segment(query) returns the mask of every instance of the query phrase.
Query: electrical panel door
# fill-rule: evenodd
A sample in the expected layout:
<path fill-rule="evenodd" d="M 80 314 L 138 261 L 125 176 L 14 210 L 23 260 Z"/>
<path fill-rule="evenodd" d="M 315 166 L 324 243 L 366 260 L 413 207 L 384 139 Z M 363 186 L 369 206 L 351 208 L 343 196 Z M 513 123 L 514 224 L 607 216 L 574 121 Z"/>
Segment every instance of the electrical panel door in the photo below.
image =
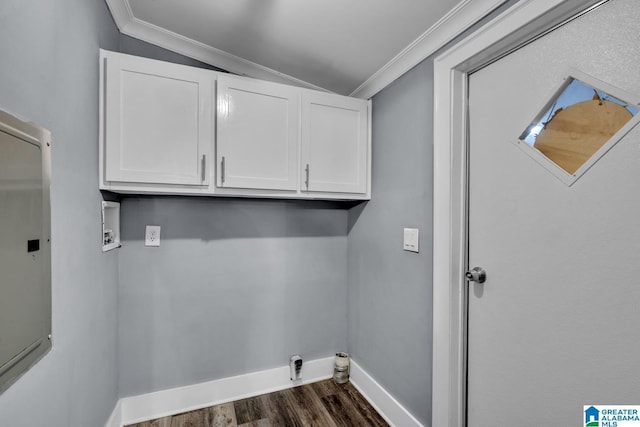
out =
<path fill-rule="evenodd" d="M 0 114 L 0 391 L 4 389 L 50 348 L 51 317 L 49 213 L 48 133 L 4 114 Z"/>

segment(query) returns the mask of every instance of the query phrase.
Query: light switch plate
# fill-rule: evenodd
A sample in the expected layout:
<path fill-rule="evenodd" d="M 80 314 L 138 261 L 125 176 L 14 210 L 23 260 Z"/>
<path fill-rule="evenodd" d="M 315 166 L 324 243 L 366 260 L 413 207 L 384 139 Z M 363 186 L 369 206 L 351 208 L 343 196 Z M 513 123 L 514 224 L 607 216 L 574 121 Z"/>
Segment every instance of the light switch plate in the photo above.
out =
<path fill-rule="evenodd" d="M 149 246 L 156 247 L 160 246 L 160 237 L 161 227 L 159 226 L 147 225 L 145 233 L 145 246 Z"/>
<path fill-rule="evenodd" d="M 419 229 L 415 228 L 404 228 L 404 238 L 403 249 L 406 251 L 419 252 Z"/>

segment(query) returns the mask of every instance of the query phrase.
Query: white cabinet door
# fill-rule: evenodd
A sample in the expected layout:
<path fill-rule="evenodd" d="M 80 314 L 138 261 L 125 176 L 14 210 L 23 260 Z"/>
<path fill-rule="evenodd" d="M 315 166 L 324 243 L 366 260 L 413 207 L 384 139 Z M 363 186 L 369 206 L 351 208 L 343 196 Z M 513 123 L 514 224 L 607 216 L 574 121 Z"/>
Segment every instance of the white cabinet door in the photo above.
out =
<path fill-rule="evenodd" d="M 302 123 L 301 166 L 303 179 L 302 190 L 312 192 L 367 193 L 368 187 L 368 153 L 369 149 L 368 128 L 368 101 L 320 92 L 304 91 L 302 99 Z"/>
<path fill-rule="evenodd" d="M 250 79 L 219 74 L 217 97 L 217 137 L 216 142 L 219 171 L 217 178 L 217 187 L 253 189 L 286 190 L 298 190 L 298 175 L 297 171 L 299 131 L 298 127 L 300 89 L 293 87 Z"/>
<path fill-rule="evenodd" d="M 209 175 L 206 169 L 212 146 L 212 76 L 208 71 L 180 65 L 125 55 L 106 53 L 105 94 L 105 112 L 104 181 L 138 183 L 173 184 L 208 186 Z"/>

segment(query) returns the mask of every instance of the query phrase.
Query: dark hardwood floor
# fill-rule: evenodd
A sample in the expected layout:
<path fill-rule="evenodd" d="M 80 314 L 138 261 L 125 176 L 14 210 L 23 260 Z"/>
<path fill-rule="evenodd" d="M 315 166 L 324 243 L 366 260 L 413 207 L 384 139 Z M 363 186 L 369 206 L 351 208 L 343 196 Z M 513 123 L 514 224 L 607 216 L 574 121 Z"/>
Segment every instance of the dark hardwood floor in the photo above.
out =
<path fill-rule="evenodd" d="M 389 426 L 384 420 L 350 383 L 338 385 L 332 379 L 211 407 L 136 424 L 127 427 L 239 427 L 321 426 L 340 427 L 363 426 Z"/>

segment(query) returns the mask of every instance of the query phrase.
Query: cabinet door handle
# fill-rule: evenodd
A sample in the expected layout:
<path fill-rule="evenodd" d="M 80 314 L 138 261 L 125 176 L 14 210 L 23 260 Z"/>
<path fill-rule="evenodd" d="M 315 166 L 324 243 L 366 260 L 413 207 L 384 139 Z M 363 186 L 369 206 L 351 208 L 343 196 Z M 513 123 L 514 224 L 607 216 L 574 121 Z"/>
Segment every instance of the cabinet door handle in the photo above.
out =
<path fill-rule="evenodd" d="M 221 161 L 221 185 L 224 185 L 225 179 L 225 158 L 226 157 L 222 156 Z"/>
<path fill-rule="evenodd" d="M 305 181 L 306 188 L 308 191 L 309 187 L 309 172 L 310 168 L 308 163 L 307 163 L 305 168 L 305 172 L 306 176 Z"/>
<path fill-rule="evenodd" d="M 203 154 L 202 157 L 202 164 L 201 171 L 202 169 L 202 174 L 201 178 L 202 182 L 205 182 L 206 180 L 206 154 Z"/>

